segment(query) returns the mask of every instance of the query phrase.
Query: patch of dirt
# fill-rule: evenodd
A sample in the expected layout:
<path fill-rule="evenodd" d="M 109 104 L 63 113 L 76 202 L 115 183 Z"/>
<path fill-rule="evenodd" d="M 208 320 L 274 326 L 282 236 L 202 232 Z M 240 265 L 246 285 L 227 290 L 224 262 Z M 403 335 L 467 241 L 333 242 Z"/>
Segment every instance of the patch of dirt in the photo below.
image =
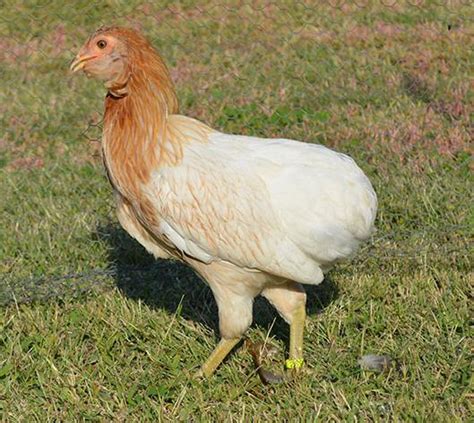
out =
<path fill-rule="evenodd" d="M 197 74 L 201 74 L 205 72 L 207 68 L 203 65 L 197 62 L 193 62 L 189 57 L 183 57 L 178 60 L 175 66 L 170 69 L 170 73 L 173 81 L 177 85 L 183 84 L 195 78 Z"/>
<path fill-rule="evenodd" d="M 308 26 L 296 32 L 299 38 L 303 40 L 315 41 L 321 43 L 326 43 L 331 41 L 337 36 L 333 31 L 325 30 L 325 29 L 312 26 Z"/>
<path fill-rule="evenodd" d="M 0 60 L 11 65 L 17 65 L 21 62 L 26 61 L 31 61 L 32 56 L 40 54 L 46 57 L 54 56 L 55 57 L 68 52 L 66 51 L 67 38 L 67 33 L 64 24 L 59 24 L 43 37 L 39 38 L 32 38 L 28 40 L 19 40 L 13 37 L 3 36 L 0 37 Z"/>
<path fill-rule="evenodd" d="M 388 23 L 382 21 L 378 21 L 375 25 L 374 31 L 376 34 L 381 35 L 387 38 L 390 38 L 395 37 L 399 35 L 403 32 L 402 28 L 398 25 L 396 25 Z"/>
<path fill-rule="evenodd" d="M 0 37 L 0 61 L 9 64 L 17 64 L 21 59 L 28 58 L 39 50 L 39 40 L 35 39 L 28 41 L 24 42 L 20 42 L 13 38 L 7 37 Z"/>
<path fill-rule="evenodd" d="M 344 35 L 345 42 L 348 44 L 357 44 L 361 42 L 367 42 L 379 39 L 389 40 L 398 38 L 403 33 L 403 29 L 401 26 L 381 21 L 377 21 L 374 25 L 356 25 L 349 29 Z"/>
<path fill-rule="evenodd" d="M 457 122 L 447 125 L 442 116 L 427 106 L 424 116 L 415 116 L 404 121 L 394 120 L 383 125 L 371 125 L 366 130 L 366 137 L 375 141 L 368 145 L 369 149 L 379 148 L 386 149 L 401 163 L 409 165 L 416 170 L 422 170 L 425 166 L 434 164 L 438 156 L 453 157 L 462 152 L 470 152 L 472 134 L 467 127 Z"/>
<path fill-rule="evenodd" d="M 12 161 L 6 168 L 10 170 L 15 170 L 22 169 L 27 170 L 38 169 L 44 167 L 44 160 L 39 157 L 32 156 L 30 157 L 19 158 Z"/>
<path fill-rule="evenodd" d="M 444 116 L 450 120 L 463 121 L 467 123 L 470 121 L 470 115 L 474 113 L 474 105 L 468 100 L 469 82 L 462 85 L 451 90 L 447 98 L 430 103 L 430 106 L 434 111 Z"/>

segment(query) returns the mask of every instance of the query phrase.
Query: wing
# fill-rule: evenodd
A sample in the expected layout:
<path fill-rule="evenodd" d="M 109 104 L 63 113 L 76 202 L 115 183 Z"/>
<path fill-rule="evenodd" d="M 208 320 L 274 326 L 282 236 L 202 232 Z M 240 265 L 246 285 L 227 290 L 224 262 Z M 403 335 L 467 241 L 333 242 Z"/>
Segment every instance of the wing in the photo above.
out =
<path fill-rule="evenodd" d="M 324 278 L 318 265 L 296 246 L 285 231 L 278 213 L 273 207 L 268 190 L 262 178 L 262 174 L 267 173 L 269 178 L 275 170 L 273 166 L 261 166 L 257 171 L 254 161 L 243 159 L 248 152 L 249 145 L 242 143 L 234 143 L 210 142 L 205 144 L 191 143 L 185 147 L 183 161 L 179 166 L 160 169 L 153 176 L 151 184 L 146 190 L 150 199 L 153 203 L 160 223 L 156 229 L 185 254 L 207 263 L 216 260 L 224 260 L 243 268 L 262 271 L 305 283 L 318 283 Z"/>
<path fill-rule="evenodd" d="M 376 200 L 371 186 L 366 177 L 350 158 L 321 146 L 286 140 L 271 140 L 213 133 L 206 143 L 191 142 L 184 147 L 183 160 L 179 166 L 160 169 L 154 174 L 151 185 L 147 190 L 159 216 L 160 225 L 157 230 L 185 254 L 207 263 L 216 260 L 225 260 L 243 268 L 259 270 L 304 283 L 319 283 L 323 280 L 322 268 L 327 268 L 329 264 L 353 253 L 361 241 L 370 234 L 375 214 Z"/>

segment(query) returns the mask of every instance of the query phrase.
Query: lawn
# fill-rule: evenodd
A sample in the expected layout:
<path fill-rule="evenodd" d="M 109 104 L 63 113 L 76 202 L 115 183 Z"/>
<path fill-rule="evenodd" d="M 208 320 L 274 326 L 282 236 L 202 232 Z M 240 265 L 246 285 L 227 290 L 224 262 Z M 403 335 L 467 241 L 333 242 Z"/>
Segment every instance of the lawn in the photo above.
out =
<path fill-rule="evenodd" d="M 469 322 L 473 283 L 470 250 L 473 235 L 471 139 L 473 135 L 472 46 L 474 8 L 465 1 L 318 2 L 264 1 L 85 2 L 7 1 L 0 5 L 0 214 L 0 421 L 148 421 L 152 420 L 305 421 L 468 421 L 472 415 L 472 332 Z M 68 74 L 68 64 L 90 33 L 100 25 L 123 24 L 142 29 L 168 62 L 181 101 L 181 111 L 225 132 L 270 137 L 285 137 L 323 144 L 351 155 L 371 178 L 379 198 L 378 231 L 355 259 L 337 266 L 319 287 L 310 287 L 305 338 L 306 369 L 297 380 L 274 386 L 261 385 L 246 348 L 238 347 L 211 379 L 202 381 L 191 377 L 218 341 L 216 306 L 209 290 L 188 268 L 175 263 L 155 261 L 119 227 L 109 186 L 100 159 L 101 118 L 104 88 L 97 82 Z M 253 341 L 267 339 L 278 348 L 281 364 L 288 348 L 288 327 L 262 299 L 256 302 L 254 324 L 247 334 Z M 364 354 L 389 354 L 399 365 L 383 375 L 361 370 L 357 361 Z"/>

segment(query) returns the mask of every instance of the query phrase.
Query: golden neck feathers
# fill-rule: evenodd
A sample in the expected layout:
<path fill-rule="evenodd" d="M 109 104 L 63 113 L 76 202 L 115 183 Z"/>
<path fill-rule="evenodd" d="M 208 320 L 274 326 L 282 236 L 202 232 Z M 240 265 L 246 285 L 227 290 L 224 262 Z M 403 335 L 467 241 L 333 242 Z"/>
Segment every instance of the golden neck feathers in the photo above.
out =
<path fill-rule="evenodd" d="M 182 149 L 179 140 L 167 136 L 167 124 L 168 116 L 178 113 L 178 101 L 168 69 L 159 55 L 145 39 L 132 31 L 127 36 L 128 51 L 125 59 L 127 63 L 124 73 L 107 85 L 108 92 L 105 102 L 103 141 L 104 160 L 113 186 L 128 197 L 128 191 L 137 191 L 137 184 L 148 182 L 151 171 L 161 165 L 173 165 L 181 161 Z"/>

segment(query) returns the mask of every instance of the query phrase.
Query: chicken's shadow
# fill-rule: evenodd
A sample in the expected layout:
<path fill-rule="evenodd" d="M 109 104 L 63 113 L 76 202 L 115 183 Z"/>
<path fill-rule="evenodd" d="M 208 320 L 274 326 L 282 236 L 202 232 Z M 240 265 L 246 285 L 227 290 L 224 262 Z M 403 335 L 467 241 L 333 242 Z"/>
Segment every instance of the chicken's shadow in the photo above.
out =
<path fill-rule="evenodd" d="M 180 316 L 198 323 L 203 324 L 210 328 L 219 336 L 217 309 L 211 290 L 197 275 L 192 269 L 185 265 L 171 260 L 156 260 L 139 244 L 117 225 L 108 224 L 98 227 L 94 237 L 107 242 L 109 246 L 109 261 L 114 275 L 117 288 L 127 297 L 141 301 L 152 308 L 163 309 L 172 314 L 179 312 Z M 260 297 L 255 301 L 254 310 L 254 325 L 261 327 L 266 333 L 271 327 L 271 335 L 288 343 L 288 326 L 277 314 L 274 308 L 264 299 Z M 309 316 L 320 313 L 331 302 L 338 296 L 338 288 L 327 276 L 323 283 L 317 286 L 304 286 L 307 293 L 307 311 Z"/>

